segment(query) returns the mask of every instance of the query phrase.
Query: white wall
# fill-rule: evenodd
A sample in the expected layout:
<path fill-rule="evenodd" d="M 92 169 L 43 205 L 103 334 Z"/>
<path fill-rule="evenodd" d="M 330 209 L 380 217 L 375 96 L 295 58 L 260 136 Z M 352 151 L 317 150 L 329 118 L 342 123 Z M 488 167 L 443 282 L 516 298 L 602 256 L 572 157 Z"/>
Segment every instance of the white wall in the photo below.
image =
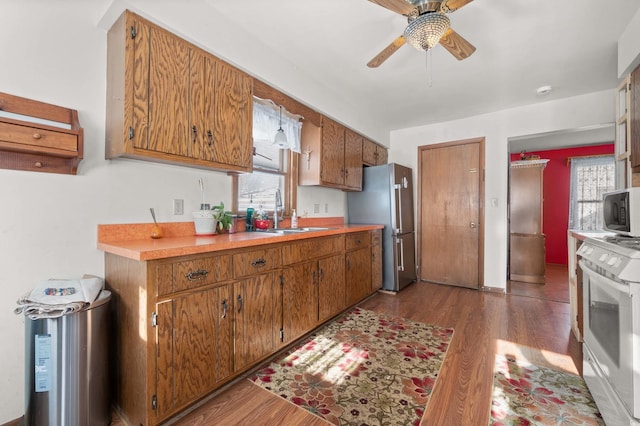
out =
<path fill-rule="evenodd" d="M 618 77 L 621 78 L 633 71 L 640 63 L 640 10 L 638 10 L 633 17 L 625 29 L 618 42 Z"/>
<path fill-rule="evenodd" d="M 417 150 L 419 146 L 478 137 L 485 137 L 485 206 L 484 285 L 506 289 L 507 248 L 507 220 L 508 138 L 513 137 L 582 127 L 613 122 L 614 118 L 614 104 L 615 90 L 610 90 L 577 97 L 548 102 L 481 115 L 459 120 L 400 130 L 391 132 L 390 160 L 414 168 L 414 178 L 417 178 Z M 490 202 L 496 200 L 495 206 Z"/>
<path fill-rule="evenodd" d="M 231 201 L 231 178 L 222 173 L 129 160 L 104 160 L 106 51 L 105 13 L 110 11 L 111 2 L 107 0 L 75 1 L 3 0 L 0 15 L 0 91 L 76 109 L 85 132 L 85 154 L 76 176 L 0 169 L 0 284 L 3 296 L 0 300 L 0 360 L 3 370 L 0 391 L 0 424 L 22 416 L 24 409 L 24 317 L 13 314 L 15 301 L 40 281 L 50 278 L 77 278 L 86 273 L 104 276 L 103 253 L 96 249 L 97 224 L 151 222 L 149 208 L 154 206 L 159 221 L 188 221 L 190 211 L 198 208 L 200 202 L 198 179 L 204 178 L 207 201 L 215 203 L 221 200 L 229 205 Z M 311 216 L 341 216 L 345 214 L 345 195 L 340 191 L 317 188 L 301 188 L 298 207 L 301 215 L 305 210 Z M 159 14 L 163 21 L 171 22 L 171 4 L 176 11 L 177 23 L 188 14 L 189 7 L 176 6 L 176 2 L 156 2 Z M 172 198 L 184 198 L 185 216 L 172 216 Z M 314 203 L 321 203 L 321 214 L 313 215 Z M 325 214 L 324 204 L 330 208 Z"/>

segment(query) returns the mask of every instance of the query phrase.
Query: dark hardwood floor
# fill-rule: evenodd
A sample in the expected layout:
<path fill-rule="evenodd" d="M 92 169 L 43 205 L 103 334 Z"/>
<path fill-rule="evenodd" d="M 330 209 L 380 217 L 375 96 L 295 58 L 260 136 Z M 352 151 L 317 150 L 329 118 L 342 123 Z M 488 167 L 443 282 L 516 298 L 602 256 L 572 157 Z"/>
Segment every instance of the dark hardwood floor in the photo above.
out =
<path fill-rule="evenodd" d="M 395 295 L 379 293 L 360 304 L 362 308 L 446 327 L 454 327 L 454 335 L 421 425 L 488 425 L 495 354 L 510 354 L 537 364 L 576 373 L 581 373 L 582 354 L 580 345 L 571 333 L 569 304 L 561 301 L 548 300 L 527 290 L 524 294 L 487 292 L 427 283 L 414 283 Z M 217 394 L 198 408 L 171 423 L 178 425 L 319 425 L 327 423 L 251 383 L 243 378 Z M 543 293 L 547 290 L 536 288 Z"/>
<path fill-rule="evenodd" d="M 546 263 L 545 268 L 545 284 L 536 284 L 514 281 L 508 281 L 507 288 L 507 292 L 510 294 L 530 297 L 561 302 L 569 303 L 569 291 L 568 272 L 567 265 Z"/>

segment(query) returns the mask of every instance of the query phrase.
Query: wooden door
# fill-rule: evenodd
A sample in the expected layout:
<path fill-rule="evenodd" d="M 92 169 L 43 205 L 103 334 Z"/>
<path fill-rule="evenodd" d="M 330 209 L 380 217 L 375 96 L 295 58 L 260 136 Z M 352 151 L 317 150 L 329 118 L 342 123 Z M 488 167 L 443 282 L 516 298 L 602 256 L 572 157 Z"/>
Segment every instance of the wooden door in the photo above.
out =
<path fill-rule="evenodd" d="M 239 371 L 268 354 L 275 352 L 280 344 L 280 330 L 282 326 L 282 300 L 278 274 L 271 272 L 234 282 L 234 313 L 235 317 L 234 338 L 235 344 L 234 363 L 235 371 Z"/>
<path fill-rule="evenodd" d="M 131 117 L 131 123 L 125 123 L 125 128 L 130 127 L 133 132 L 132 144 L 134 148 L 144 149 L 148 149 L 149 133 L 149 88 L 150 46 L 151 28 L 146 22 L 135 15 L 127 13 L 126 18 L 127 24 L 124 29 L 127 31 L 126 38 L 127 48 L 131 53 L 132 84 L 131 88 L 133 94 L 130 114 L 126 115 Z M 132 29 L 136 37 L 130 36 Z M 129 138 L 124 135 L 125 141 Z"/>
<path fill-rule="evenodd" d="M 450 143 L 426 146 L 419 148 L 419 218 L 420 280 L 451 285 L 473 288 L 481 287 L 483 223 L 481 203 L 483 191 L 483 164 L 484 138 Z"/>
<path fill-rule="evenodd" d="M 323 116 L 322 121 L 322 158 L 321 162 L 322 174 L 322 182 L 342 186 L 344 183 L 344 158 L 345 136 L 345 128 L 338 123 Z"/>
<path fill-rule="evenodd" d="M 376 164 L 379 165 L 387 164 L 388 160 L 388 153 L 387 149 L 380 146 L 378 146 L 376 150 Z"/>
<path fill-rule="evenodd" d="M 344 168 L 345 170 L 344 184 L 347 188 L 361 190 L 362 188 L 362 177 L 363 173 L 362 156 L 363 138 L 356 133 L 346 128 L 345 133 Z"/>
<path fill-rule="evenodd" d="M 345 289 L 345 257 L 342 253 L 327 258 L 319 259 L 318 264 L 318 304 L 319 322 L 322 322 L 336 315 L 346 308 Z"/>
<path fill-rule="evenodd" d="M 284 341 L 287 342 L 301 336 L 316 325 L 318 320 L 318 278 L 317 261 L 311 261 L 302 264 L 298 264 L 283 270 L 283 321 Z"/>
<path fill-rule="evenodd" d="M 233 165 L 250 169 L 252 164 L 252 131 L 253 115 L 252 79 L 247 75 L 221 61 L 216 61 L 215 103 L 214 134 L 208 154 L 210 160 Z"/>
<path fill-rule="evenodd" d="M 630 74 L 630 104 L 628 108 L 629 117 L 628 120 L 628 126 L 630 126 L 631 137 L 630 138 L 630 163 L 633 173 L 634 173 L 633 186 L 637 186 L 635 173 L 640 172 L 640 65 Z"/>
<path fill-rule="evenodd" d="M 362 162 L 368 165 L 373 166 L 377 165 L 377 153 L 376 151 L 377 145 L 373 142 L 367 139 L 363 139 L 362 158 Z"/>
<path fill-rule="evenodd" d="M 169 33 L 152 27 L 150 38 L 149 95 L 149 115 L 148 122 L 149 132 L 148 149 L 166 154 L 172 154 L 182 156 L 188 156 L 188 146 L 187 142 L 189 133 L 188 116 L 189 100 L 189 67 L 190 49 L 187 43 Z"/>

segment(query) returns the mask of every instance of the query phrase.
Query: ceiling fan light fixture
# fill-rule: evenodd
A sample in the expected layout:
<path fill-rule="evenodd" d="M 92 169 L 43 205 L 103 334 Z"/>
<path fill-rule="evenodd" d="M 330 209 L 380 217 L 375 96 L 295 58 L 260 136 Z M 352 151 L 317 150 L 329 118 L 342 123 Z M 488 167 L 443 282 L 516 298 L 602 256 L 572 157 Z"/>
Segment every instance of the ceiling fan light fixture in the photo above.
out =
<path fill-rule="evenodd" d="M 434 47 L 439 41 L 450 26 L 450 20 L 444 13 L 438 12 L 429 12 L 421 15 L 410 21 L 404 33 L 405 40 L 418 50 L 425 51 Z"/>

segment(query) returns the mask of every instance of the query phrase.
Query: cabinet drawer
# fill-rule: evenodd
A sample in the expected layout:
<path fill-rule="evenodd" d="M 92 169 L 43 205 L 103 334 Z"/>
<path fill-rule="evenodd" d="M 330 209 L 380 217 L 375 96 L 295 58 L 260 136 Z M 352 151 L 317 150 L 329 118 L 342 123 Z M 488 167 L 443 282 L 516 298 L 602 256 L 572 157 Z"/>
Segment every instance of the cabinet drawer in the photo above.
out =
<path fill-rule="evenodd" d="M 219 282 L 230 280 L 232 278 L 231 255 L 220 255 L 172 263 L 158 264 L 158 295 L 161 296 L 175 292 L 187 290 L 198 287 Z"/>
<path fill-rule="evenodd" d="M 366 232 L 359 232 L 347 234 L 345 243 L 347 251 L 353 250 L 364 247 L 368 247 L 370 244 L 370 238 L 369 233 L 365 231 Z"/>
<path fill-rule="evenodd" d="M 61 155 L 76 156 L 78 151 L 78 139 L 76 135 L 33 127 L 24 126 L 5 122 L 0 122 L 0 142 L 5 143 L 17 144 L 23 146 L 22 150 L 33 152 L 38 152 L 40 151 L 50 153 L 59 150 Z"/>
<path fill-rule="evenodd" d="M 382 240 L 382 230 L 379 229 L 371 231 L 371 244 L 372 246 L 376 245 L 380 245 Z"/>
<path fill-rule="evenodd" d="M 237 278 L 243 277 L 270 270 L 280 267 L 282 264 L 282 259 L 280 251 L 280 248 L 270 248 L 268 249 L 256 250 L 234 254 L 233 257 L 233 263 L 234 277 Z"/>
<path fill-rule="evenodd" d="M 338 253 L 343 252 L 345 247 L 344 236 L 339 235 L 323 238 L 313 238 L 291 243 L 282 248 L 283 264 L 287 265 L 301 262 L 316 258 Z"/>

